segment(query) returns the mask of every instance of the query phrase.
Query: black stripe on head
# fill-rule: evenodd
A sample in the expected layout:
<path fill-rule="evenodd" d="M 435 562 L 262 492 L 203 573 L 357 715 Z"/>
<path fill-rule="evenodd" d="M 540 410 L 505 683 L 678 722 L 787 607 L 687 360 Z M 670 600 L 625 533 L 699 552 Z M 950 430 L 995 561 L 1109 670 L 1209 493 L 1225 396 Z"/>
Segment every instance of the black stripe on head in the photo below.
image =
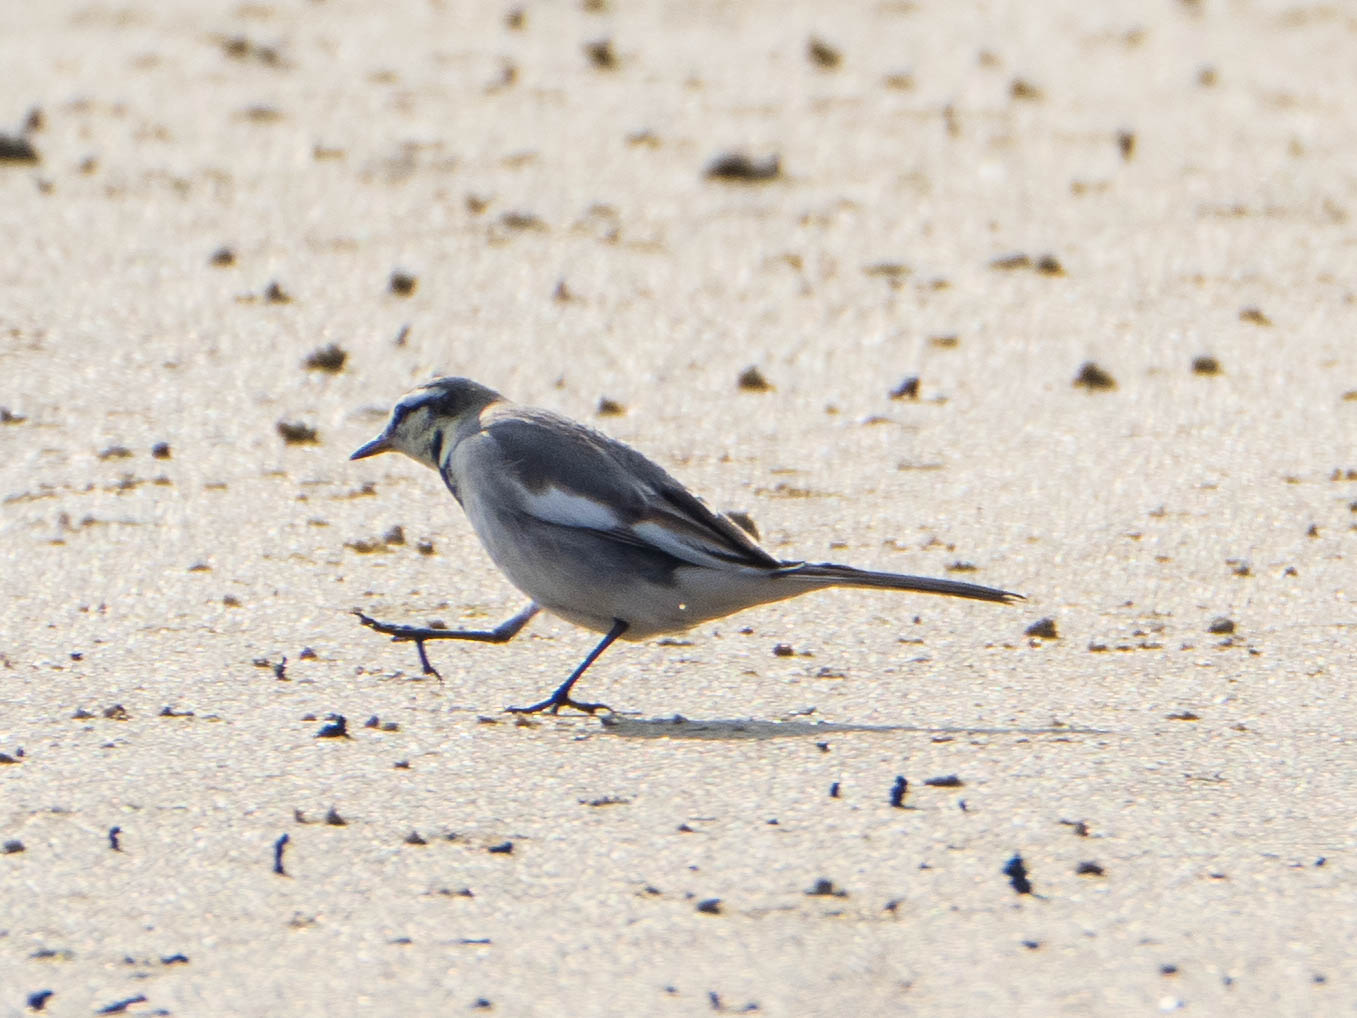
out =
<path fill-rule="evenodd" d="M 443 428 L 436 428 L 434 431 L 431 446 L 431 453 L 434 463 L 440 465 L 442 464 L 445 435 Z"/>
<path fill-rule="evenodd" d="M 437 379 L 421 387 L 421 391 L 426 394 L 419 402 L 446 417 L 459 418 L 470 412 L 477 412 L 486 406 L 503 398 L 496 391 L 465 378 L 447 377 Z"/>

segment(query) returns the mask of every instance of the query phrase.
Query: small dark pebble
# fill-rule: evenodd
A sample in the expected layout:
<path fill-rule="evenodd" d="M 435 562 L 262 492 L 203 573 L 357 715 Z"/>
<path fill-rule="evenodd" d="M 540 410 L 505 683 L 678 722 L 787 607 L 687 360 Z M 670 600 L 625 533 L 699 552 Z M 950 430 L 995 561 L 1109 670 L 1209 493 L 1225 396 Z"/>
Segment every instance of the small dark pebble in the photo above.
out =
<path fill-rule="evenodd" d="M 47 989 L 28 994 L 26 1001 L 26 1006 L 31 1010 L 37 1012 L 43 1011 L 48 1000 L 54 995 L 54 991 Z"/>
<path fill-rule="evenodd" d="M 505 228 L 515 230 L 546 230 L 546 225 L 541 218 L 534 213 L 518 210 L 511 210 L 503 213 L 500 217 L 500 222 Z"/>
<path fill-rule="evenodd" d="M 274 857 L 273 872 L 278 875 L 286 876 L 283 861 L 283 855 L 286 847 L 290 840 L 290 834 L 284 833 L 274 842 Z"/>
<path fill-rule="evenodd" d="M 125 1013 L 132 1005 L 143 1003 L 147 1001 L 146 995 L 138 995 L 117 1001 L 95 1011 L 95 1013 L 100 1015 L 109 1014 L 118 1014 Z"/>
<path fill-rule="evenodd" d="M 736 182 L 765 182 L 777 179 L 781 175 L 780 157 L 775 153 L 762 160 L 756 161 L 743 152 L 732 152 L 718 155 L 708 165 L 704 173 L 708 178 Z"/>
<path fill-rule="evenodd" d="M 1019 854 L 1015 854 L 1005 865 L 1002 871 L 1004 875 L 1008 876 L 1014 891 L 1020 895 L 1033 894 L 1033 889 L 1024 862 Z"/>
<path fill-rule="evenodd" d="M 1129 130 L 1119 131 L 1116 137 L 1118 149 L 1123 160 L 1128 162 L 1134 157 L 1137 139 L 1135 133 Z"/>
<path fill-rule="evenodd" d="M 1018 100 L 1033 101 L 1040 100 L 1043 96 L 1042 90 L 1036 85 L 1022 78 L 1015 78 L 1010 85 L 1010 93 L 1011 97 Z"/>
<path fill-rule="evenodd" d="M 769 391 L 773 388 L 761 371 L 755 366 L 749 366 L 738 376 L 737 384 L 742 391 L 759 392 Z"/>
<path fill-rule="evenodd" d="M 1029 268 L 1032 263 L 1030 257 L 1024 253 L 1018 252 L 998 257 L 991 260 L 990 267 L 995 269 L 1008 271 Z"/>
<path fill-rule="evenodd" d="M 1035 265 L 1035 271 L 1040 274 L 1054 276 L 1062 276 L 1065 274 L 1062 263 L 1053 255 L 1046 254 L 1039 257 Z"/>
<path fill-rule="evenodd" d="M 302 422 L 280 420 L 276 425 L 278 433 L 288 445 L 315 444 L 319 442 L 318 433 L 316 429 Z"/>
<path fill-rule="evenodd" d="M 626 409 L 625 405 L 617 401 L 607 397 L 601 397 L 596 408 L 596 413 L 600 416 L 607 417 L 620 416 L 626 413 Z"/>
<path fill-rule="evenodd" d="M 822 69 L 829 70 L 835 69 L 840 65 L 842 58 L 838 49 L 818 37 L 813 37 L 808 40 L 807 47 L 807 57 L 814 64 Z"/>
<path fill-rule="evenodd" d="M 1027 636 L 1045 639 L 1059 639 L 1055 619 L 1047 617 L 1033 623 L 1024 631 Z"/>
<path fill-rule="evenodd" d="M 489 847 L 488 852 L 492 854 L 512 854 L 514 850 L 514 846 L 511 840 Z"/>
<path fill-rule="evenodd" d="M 832 880 L 821 878 L 816 880 L 813 886 L 804 892 L 808 896 L 820 896 L 845 898 L 849 895 L 844 889 L 836 887 Z"/>
<path fill-rule="evenodd" d="M 1192 372 L 1196 374 L 1212 376 L 1217 375 L 1221 373 L 1221 367 L 1218 361 L 1214 356 L 1203 355 L 1194 358 L 1191 365 Z"/>
<path fill-rule="evenodd" d="M 960 779 L 958 775 L 952 774 L 943 776 L 929 778 L 924 781 L 924 786 L 955 788 L 964 786 L 964 782 Z"/>
<path fill-rule="evenodd" d="M 239 60 L 253 59 L 264 65 L 276 67 L 281 65 L 283 59 L 277 49 L 271 46 L 256 43 L 241 35 L 237 35 L 223 40 L 221 44 L 224 54 L 231 58 Z"/>
<path fill-rule="evenodd" d="M 416 831 L 411 831 L 404 840 L 405 843 L 411 845 L 427 845 L 427 841 Z"/>
<path fill-rule="evenodd" d="M 917 399 L 919 394 L 920 380 L 919 376 L 906 376 L 889 394 L 891 399 L 897 400 L 902 399 L 908 399 L 913 400 Z"/>
<path fill-rule="evenodd" d="M 151 449 L 151 454 L 154 459 L 166 460 L 171 458 L 172 452 L 169 444 L 162 441 L 154 444 Z"/>
<path fill-rule="evenodd" d="M 1236 625 L 1232 619 L 1222 616 L 1214 619 L 1208 627 L 1208 633 L 1224 635 L 1235 633 Z"/>
<path fill-rule="evenodd" d="M 897 776 L 892 786 L 889 798 L 889 805 L 894 808 L 904 808 L 904 802 L 908 789 L 908 781 L 903 775 Z"/>
<path fill-rule="evenodd" d="M 215 250 L 209 258 L 209 264 L 216 267 L 228 267 L 234 265 L 237 257 L 231 248 L 223 246 Z"/>
<path fill-rule="evenodd" d="M 342 370 L 347 358 L 347 353 L 337 344 L 332 343 L 322 347 L 318 348 L 307 355 L 303 362 L 303 366 L 309 370 L 316 370 L 331 373 L 337 373 Z"/>
<path fill-rule="evenodd" d="M 584 49 L 587 58 L 594 67 L 603 70 L 611 70 L 617 67 L 618 61 L 610 39 L 605 38 L 590 42 L 585 44 Z"/>
<path fill-rule="evenodd" d="M 830 787 L 829 794 L 831 798 L 840 798 L 841 790 L 841 783 L 835 780 Z"/>
<path fill-rule="evenodd" d="M 1166 977 L 1176 975 L 1179 971 L 1178 966 L 1171 964 L 1162 964 L 1159 969 L 1161 975 Z"/>
<path fill-rule="evenodd" d="M 772 652 L 775 657 L 788 657 L 793 656 L 795 652 L 791 644 L 784 643 L 778 643 L 773 648 Z"/>
<path fill-rule="evenodd" d="M 316 738 L 350 738 L 347 729 L 347 722 L 344 715 L 330 715 L 329 722 L 316 733 Z"/>
<path fill-rule="evenodd" d="M 407 297 L 412 295 L 417 287 L 417 278 L 412 274 L 398 270 L 392 272 L 388 283 L 390 292 L 398 296 Z"/>
<path fill-rule="evenodd" d="M 14 135 L 0 134 L 0 162 L 5 162 L 21 164 L 26 163 L 36 164 L 41 160 L 35 147 L 25 137 Z"/>
<path fill-rule="evenodd" d="M 1115 379 L 1108 373 L 1094 362 L 1090 361 L 1082 365 L 1072 384 L 1077 387 L 1083 387 L 1092 391 L 1116 389 Z"/>
<path fill-rule="evenodd" d="M 340 827 L 347 826 L 348 822 L 337 810 L 333 805 L 328 810 L 324 820 L 325 825 Z"/>
<path fill-rule="evenodd" d="M 279 304 L 286 303 L 290 303 L 292 299 L 291 295 L 285 291 L 279 283 L 275 280 L 270 282 L 266 288 L 264 294 L 264 298 L 266 302 Z"/>
<path fill-rule="evenodd" d="M 696 907 L 696 910 L 703 913 L 715 915 L 721 914 L 722 910 L 722 903 L 720 898 L 712 898 L 699 901 Z"/>
<path fill-rule="evenodd" d="M 15 839 L 11 839 L 5 841 L 0 848 L 0 854 L 9 855 L 25 852 L 25 847 L 21 840 Z"/>
<path fill-rule="evenodd" d="M 1270 318 L 1260 309 L 1256 307 L 1246 307 L 1239 312 L 1239 320 L 1262 326 L 1270 326 L 1273 324 Z"/>
<path fill-rule="evenodd" d="M 1083 861 L 1078 864 L 1075 871 L 1077 875 L 1088 876 L 1105 876 L 1104 868 L 1098 863 L 1091 861 Z"/>
<path fill-rule="evenodd" d="M 15 424 L 24 422 L 28 417 L 15 413 L 7 407 L 0 407 L 0 423 L 7 424 Z"/>

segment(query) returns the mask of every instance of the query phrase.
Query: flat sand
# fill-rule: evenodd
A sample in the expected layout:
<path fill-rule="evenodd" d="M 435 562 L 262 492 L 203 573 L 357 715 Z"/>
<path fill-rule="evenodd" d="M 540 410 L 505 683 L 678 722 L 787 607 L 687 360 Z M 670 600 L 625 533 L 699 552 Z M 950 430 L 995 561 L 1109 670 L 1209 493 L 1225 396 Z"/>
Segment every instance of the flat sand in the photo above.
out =
<path fill-rule="evenodd" d="M 165 3 L 76 0 L 0 7 L 1 120 L 37 157 L 0 162 L 0 533 L 0 1014 L 928 1015 L 1349 1014 L 1357 1007 L 1357 705 L 1357 234 L 1357 17 L 1341 3 L 623 3 Z M 594 635 L 545 618 L 507 646 L 433 646 L 442 681 L 421 675 L 413 650 L 364 631 L 349 612 L 482 628 L 521 607 L 432 473 L 398 457 L 348 463 L 405 389 L 435 373 L 462 374 L 595 424 L 649 453 L 719 507 L 750 512 L 775 554 L 986 582 L 1028 594 L 1018 608 L 869 592 L 826 592 L 604 655 L 578 689 L 617 714 L 516 719 L 502 709 L 549 693 L 594 644 Z M 709 176 L 714 159 L 742 153 L 762 179 Z"/>

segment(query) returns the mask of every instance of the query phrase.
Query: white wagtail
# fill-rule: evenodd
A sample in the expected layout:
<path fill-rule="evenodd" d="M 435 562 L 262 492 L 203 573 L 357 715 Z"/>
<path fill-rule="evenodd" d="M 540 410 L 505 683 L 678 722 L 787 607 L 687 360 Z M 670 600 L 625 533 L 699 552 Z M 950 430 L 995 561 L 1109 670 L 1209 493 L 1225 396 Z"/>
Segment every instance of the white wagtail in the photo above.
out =
<path fill-rule="evenodd" d="M 533 599 L 520 613 L 489 631 L 448 630 L 382 623 L 355 611 L 363 625 L 401 641 L 415 642 L 424 673 L 436 675 L 423 646 L 429 640 L 509 641 L 541 608 L 605 636 L 547 700 L 510 711 L 532 713 L 569 706 L 591 714 L 607 705 L 577 702 L 569 696 L 573 685 L 602 652 L 619 637 L 633 642 L 676 632 L 755 606 L 830 587 L 867 587 L 933 593 L 1007 604 L 1022 595 L 959 581 L 862 570 L 843 565 L 779 560 L 725 515 L 717 513 L 655 463 L 623 443 L 554 412 L 517 405 L 491 389 L 465 378 L 447 377 L 417 387 L 397 403 L 383 432 L 351 455 L 354 460 L 396 450 L 439 472 L 492 560 L 513 585 Z"/>

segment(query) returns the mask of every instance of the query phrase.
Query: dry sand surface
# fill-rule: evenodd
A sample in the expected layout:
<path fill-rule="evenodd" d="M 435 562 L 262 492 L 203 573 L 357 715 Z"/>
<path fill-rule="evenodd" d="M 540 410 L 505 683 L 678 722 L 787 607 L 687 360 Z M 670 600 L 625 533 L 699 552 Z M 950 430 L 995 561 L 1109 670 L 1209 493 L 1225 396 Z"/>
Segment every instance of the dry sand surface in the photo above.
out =
<path fill-rule="evenodd" d="M 0 516 L 5 558 L 0 580 L 0 1014 L 962 1015 L 1351 1015 L 1357 1007 L 1357 714 L 1352 691 L 1357 640 L 1357 13 L 1341 2 L 733 3 L 181 2 L 9 2 L 0 7 L 0 95 L 11 157 L 0 163 Z M 434 645 L 444 682 L 420 675 L 413 649 L 362 630 L 349 612 L 484 627 L 520 607 L 434 475 L 399 457 L 348 463 L 405 388 L 436 373 L 463 374 L 602 427 L 655 457 L 719 507 L 750 512 L 774 553 L 1001 584 L 1030 596 L 1017 608 L 872 592 L 826 592 L 604 655 L 578 689 L 619 712 L 516 720 L 502 708 L 547 694 L 597 637 L 545 618 L 507 646 Z M 709 176 L 717 156 L 743 152 L 764 180 Z M 279 422 L 314 430 L 313 441 L 285 441 Z M 754 365 L 768 386 L 737 384 Z"/>

